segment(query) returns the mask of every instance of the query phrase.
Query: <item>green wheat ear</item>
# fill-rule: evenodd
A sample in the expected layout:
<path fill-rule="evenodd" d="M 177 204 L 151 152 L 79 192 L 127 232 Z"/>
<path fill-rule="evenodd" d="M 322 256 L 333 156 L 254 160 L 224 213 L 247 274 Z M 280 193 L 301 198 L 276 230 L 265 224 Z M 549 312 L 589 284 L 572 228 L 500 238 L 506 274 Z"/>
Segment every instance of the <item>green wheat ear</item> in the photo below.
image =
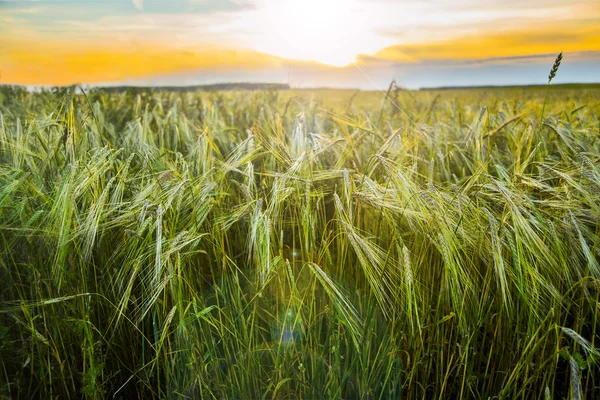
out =
<path fill-rule="evenodd" d="M 550 83 L 555 76 L 560 66 L 561 61 L 562 61 L 563 54 L 561 51 L 557 57 L 550 71 L 548 78 L 548 83 Z"/>
<path fill-rule="evenodd" d="M 560 52 L 555 61 L 550 71 L 548 78 L 548 82 L 546 88 L 542 110 L 541 119 L 540 125 L 544 124 L 543 123 L 545 108 L 548 96 L 548 91 L 550 83 L 555 76 L 560 66 L 563 56 L 563 52 Z"/>

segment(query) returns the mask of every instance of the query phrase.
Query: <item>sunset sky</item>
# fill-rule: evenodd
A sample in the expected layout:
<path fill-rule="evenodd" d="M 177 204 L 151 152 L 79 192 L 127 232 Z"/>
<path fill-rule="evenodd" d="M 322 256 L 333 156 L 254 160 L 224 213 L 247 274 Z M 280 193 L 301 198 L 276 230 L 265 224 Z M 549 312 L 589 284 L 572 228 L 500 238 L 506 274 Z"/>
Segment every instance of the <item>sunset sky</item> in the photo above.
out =
<path fill-rule="evenodd" d="M 555 82 L 600 82 L 600 1 L 534 0 L 477 1 L 473 0 L 174 0 L 24 0 L 0 1 L 0 83 L 35 85 L 101 84 L 178 85 L 224 82 L 281 82 L 297 87 L 327 86 L 372 89 L 386 87 L 392 79 L 407 87 L 466 85 L 546 83 L 548 71 L 556 54 L 564 50 L 565 58 Z"/>

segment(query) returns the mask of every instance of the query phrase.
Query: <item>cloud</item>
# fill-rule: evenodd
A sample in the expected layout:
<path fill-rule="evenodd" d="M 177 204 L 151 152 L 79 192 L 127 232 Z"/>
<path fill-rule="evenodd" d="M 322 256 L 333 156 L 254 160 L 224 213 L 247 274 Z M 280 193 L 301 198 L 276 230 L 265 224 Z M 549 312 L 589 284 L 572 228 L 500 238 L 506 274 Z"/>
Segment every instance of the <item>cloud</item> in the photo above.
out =
<path fill-rule="evenodd" d="M 133 3 L 136 8 L 140 11 L 144 11 L 144 9 L 143 0 L 132 0 Z"/>
<path fill-rule="evenodd" d="M 359 61 L 370 62 L 380 61 L 409 62 L 416 62 L 426 60 L 477 60 L 504 57 L 519 57 L 540 54 L 556 54 L 561 51 L 577 52 L 594 51 L 600 51 L 600 19 L 585 21 L 575 21 L 552 26 L 498 32 L 473 34 L 460 37 L 423 43 L 400 44 L 387 47 L 371 55 L 362 55 L 358 57 Z"/>

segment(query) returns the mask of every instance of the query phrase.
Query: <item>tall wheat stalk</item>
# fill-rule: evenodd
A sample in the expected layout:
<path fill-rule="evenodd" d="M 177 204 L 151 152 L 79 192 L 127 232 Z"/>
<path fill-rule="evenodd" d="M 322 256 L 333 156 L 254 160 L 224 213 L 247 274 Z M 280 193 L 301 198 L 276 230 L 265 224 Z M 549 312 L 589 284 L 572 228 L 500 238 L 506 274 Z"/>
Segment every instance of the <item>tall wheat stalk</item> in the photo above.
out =
<path fill-rule="evenodd" d="M 562 52 L 558 54 L 550 71 L 548 78 L 547 87 L 546 85 L 544 100 L 542 108 L 540 124 L 540 128 L 543 124 L 544 116 L 546 103 L 547 101 L 549 87 L 552 80 L 553 80 L 557 73 L 561 63 L 563 57 L 563 53 Z"/>

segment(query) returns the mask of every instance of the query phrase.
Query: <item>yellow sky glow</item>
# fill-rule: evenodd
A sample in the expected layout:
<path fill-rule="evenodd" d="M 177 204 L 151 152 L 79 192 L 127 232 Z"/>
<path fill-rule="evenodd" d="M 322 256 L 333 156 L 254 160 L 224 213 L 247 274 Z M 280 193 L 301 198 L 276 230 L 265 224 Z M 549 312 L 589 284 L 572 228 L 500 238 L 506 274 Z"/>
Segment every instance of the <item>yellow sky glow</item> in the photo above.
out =
<path fill-rule="evenodd" d="M 78 83 L 103 83 L 118 82 L 126 79 L 173 73 L 185 71 L 218 69 L 222 70 L 240 68 L 251 70 L 277 67 L 281 65 L 281 59 L 247 50 L 235 50 L 212 48 L 183 50 L 160 46 L 139 45 L 134 47 L 120 46 L 109 47 L 102 44 L 83 45 L 77 42 L 69 43 L 58 41 L 46 41 L 43 47 L 39 46 L 37 41 L 18 41 L 14 43 L 0 39 L 0 46 L 6 50 L 0 54 L 1 81 L 30 85 L 68 85 Z"/>

